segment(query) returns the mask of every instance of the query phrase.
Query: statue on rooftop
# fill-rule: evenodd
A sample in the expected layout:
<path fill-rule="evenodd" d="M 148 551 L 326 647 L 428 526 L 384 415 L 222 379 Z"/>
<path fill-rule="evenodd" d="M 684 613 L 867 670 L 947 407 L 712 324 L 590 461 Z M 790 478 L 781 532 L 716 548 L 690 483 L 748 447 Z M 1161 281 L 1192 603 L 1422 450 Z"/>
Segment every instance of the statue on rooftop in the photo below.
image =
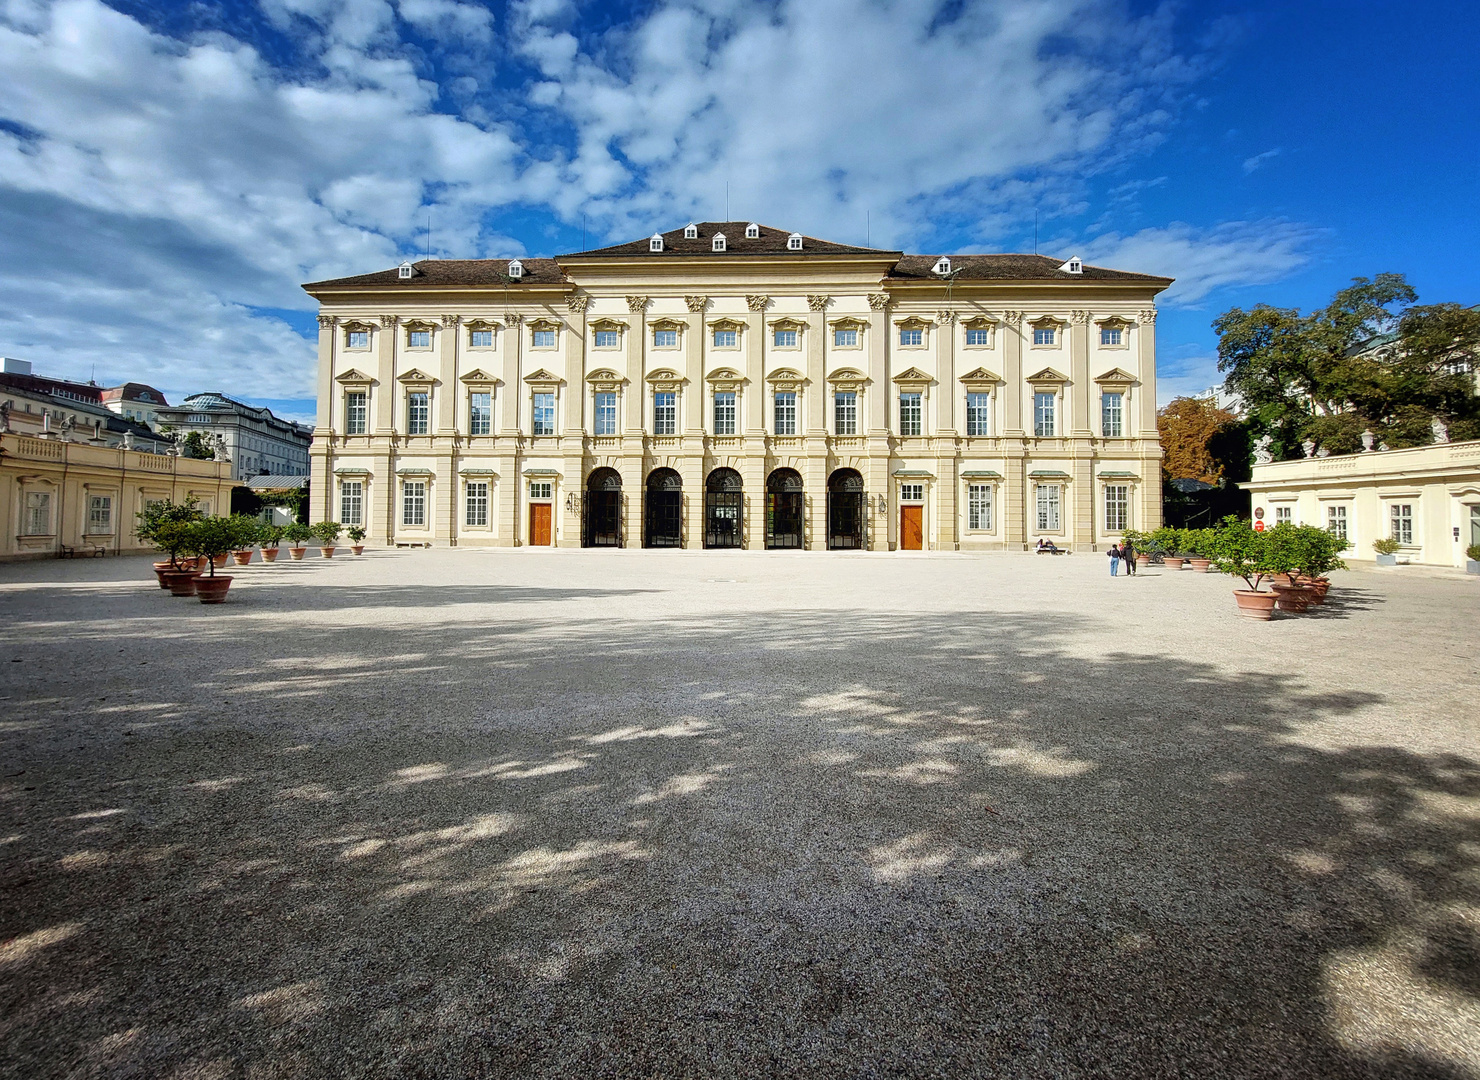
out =
<path fill-rule="evenodd" d="M 1273 440 L 1271 435 L 1265 434 L 1256 440 L 1254 444 L 1254 454 L 1255 464 L 1270 464 L 1273 460 L 1273 455 L 1270 448 Z"/>

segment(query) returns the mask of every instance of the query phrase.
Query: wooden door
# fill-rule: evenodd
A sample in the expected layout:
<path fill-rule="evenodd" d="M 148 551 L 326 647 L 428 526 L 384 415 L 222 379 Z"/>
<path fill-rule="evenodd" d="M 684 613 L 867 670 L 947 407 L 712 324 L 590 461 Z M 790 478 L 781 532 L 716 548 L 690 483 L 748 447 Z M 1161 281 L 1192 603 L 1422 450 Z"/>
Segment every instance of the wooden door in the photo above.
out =
<path fill-rule="evenodd" d="M 551 538 L 552 506 L 548 503 L 530 503 L 530 545 L 535 546 L 551 546 Z"/>
<path fill-rule="evenodd" d="M 900 544 L 901 550 L 923 550 L 923 505 L 903 505 L 901 510 Z"/>

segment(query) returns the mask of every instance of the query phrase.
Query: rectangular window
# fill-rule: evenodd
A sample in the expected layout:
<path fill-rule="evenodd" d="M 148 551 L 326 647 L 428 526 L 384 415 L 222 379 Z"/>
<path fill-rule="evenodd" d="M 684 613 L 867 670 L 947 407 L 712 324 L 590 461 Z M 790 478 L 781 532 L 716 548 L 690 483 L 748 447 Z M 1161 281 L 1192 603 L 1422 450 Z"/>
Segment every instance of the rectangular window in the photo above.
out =
<path fill-rule="evenodd" d="M 1056 340 L 1056 328 L 1051 326 L 1046 326 L 1042 327 L 1035 327 L 1033 333 L 1033 344 L 1037 346 L 1051 346 L 1055 344 Z"/>
<path fill-rule="evenodd" d="M 488 522 L 488 492 L 489 486 L 486 481 L 469 481 L 466 486 L 466 524 L 470 526 L 486 526 Z"/>
<path fill-rule="evenodd" d="M 532 434 L 536 436 L 550 436 L 555 434 L 555 393 L 534 393 L 533 398 L 533 423 Z"/>
<path fill-rule="evenodd" d="M 834 393 L 834 414 L 835 434 L 841 436 L 852 436 L 857 434 L 857 391 L 840 391 Z"/>
<path fill-rule="evenodd" d="M 990 346 L 990 330 L 987 328 L 968 328 L 966 332 L 966 344 L 969 346 Z"/>
<path fill-rule="evenodd" d="M 1100 344 L 1103 346 L 1120 346 L 1122 343 L 1122 329 L 1118 327 L 1102 327 L 1100 333 Z"/>
<path fill-rule="evenodd" d="M 609 436 L 617 434 L 617 394 L 613 392 L 599 392 L 595 394 L 594 407 L 594 434 L 600 436 Z"/>
<path fill-rule="evenodd" d="M 369 338 L 370 336 L 368 331 L 358 330 L 360 331 L 349 331 L 347 335 L 347 342 L 348 348 L 355 349 L 365 349 L 369 347 Z"/>
<path fill-rule="evenodd" d="M 714 420 L 714 435 L 719 436 L 730 436 L 735 434 L 736 424 L 736 394 L 732 391 L 715 392 L 713 400 Z"/>
<path fill-rule="evenodd" d="M 1034 394 L 1035 424 L 1035 435 L 1039 437 L 1053 437 L 1056 432 L 1056 394 L 1052 392 L 1039 392 Z"/>
<path fill-rule="evenodd" d="M 429 348 L 431 345 L 431 332 L 427 330 L 412 330 L 408 332 L 408 344 L 410 348 Z"/>
<path fill-rule="evenodd" d="M 1327 525 L 1328 532 L 1334 536 L 1343 540 L 1348 540 L 1348 508 L 1343 505 L 1328 506 Z"/>
<path fill-rule="evenodd" d="M 48 491 L 26 491 L 25 496 L 25 530 L 28 536 L 48 536 L 52 530 L 52 493 Z"/>
<path fill-rule="evenodd" d="M 1413 516 L 1411 504 L 1391 504 L 1390 509 L 1391 531 L 1391 538 L 1401 544 L 1406 545 L 1413 545 Z"/>
<path fill-rule="evenodd" d="M 922 430 L 921 407 L 921 394 L 917 392 L 908 392 L 899 394 L 900 426 L 900 436 L 919 436 Z"/>
<path fill-rule="evenodd" d="M 357 526 L 362 524 L 363 512 L 363 481 L 341 481 L 341 495 L 340 522 L 347 526 Z"/>
<path fill-rule="evenodd" d="M 351 392 L 346 395 L 346 434 L 353 435 L 362 435 L 366 433 L 368 417 L 367 394 L 363 392 Z"/>
<path fill-rule="evenodd" d="M 1119 392 L 1107 392 L 1102 395 L 1102 437 L 1111 438 L 1123 437 L 1123 394 Z"/>
<path fill-rule="evenodd" d="M 428 433 L 429 427 L 429 395 L 425 392 L 410 392 L 407 398 L 407 434 L 412 435 L 424 435 Z"/>
<path fill-rule="evenodd" d="M 856 328 L 837 328 L 834 332 L 834 343 L 835 347 L 855 347 L 858 343 L 858 332 Z"/>
<path fill-rule="evenodd" d="M 532 501 L 547 501 L 552 499 L 553 481 L 531 481 L 529 488 L 529 496 Z"/>
<path fill-rule="evenodd" d="M 990 394 L 982 392 L 967 393 L 967 408 L 966 412 L 967 432 L 968 437 L 989 436 Z"/>
<path fill-rule="evenodd" d="M 474 348 L 489 348 L 493 346 L 493 330 L 472 330 L 470 333 L 470 345 Z"/>
<path fill-rule="evenodd" d="M 990 485 L 982 484 L 973 484 L 968 486 L 968 498 L 967 503 L 968 517 L 967 528 L 973 530 L 992 530 L 992 489 Z"/>
<path fill-rule="evenodd" d="M 1118 533 L 1126 530 L 1128 522 L 1129 490 L 1128 485 L 1106 485 L 1105 490 L 1105 528 L 1107 532 Z"/>
<path fill-rule="evenodd" d="M 654 393 L 654 435 L 676 435 L 676 393 L 672 391 L 659 391 Z"/>
<path fill-rule="evenodd" d="M 677 346 L 678 333 L 676 329 L 655 329 L 653 333 L 653 345 L 657 348 L 672 348 Z"/>
<path fill-rule="evenodd" d="M 716 329 L 713 334 L 713 345 L 717 348 L 733 348 L 737 346 L 738 336 L 736 330 L 730 329 Z"/>
<path fill-rule="evenodd" d="M 905 328 L 901 327 L 899 331 L 899 344 L 902 346 L 919 346 L 923 345 L 923 330 L 920 328 Z"/>
<path fill-rule="evenodd" d="M 796 395 L 795 391 L 777 391 L 774 396 L 774 433 L 779 436 L 792 436 L 796 434 L 797 416 Z"/>
<path fill-rule="evenodd" d="M 1061 490 L 1059 485 L 1041 484 L 1036 486 L 1037 510 L 1037 529 L 1041 532 L 1055 532 L 1061 530 L 1060 501 Z"/>
<path fill-rule="evenodd" d="M 611 329 L 595 331 L 594 340 L 595 347 L 600 348 L 617 348 L 619 344 L 619 340 L 618 331 Z"/>
<path fill-rule="evenodd" d="M 403 526 L 424 526 L 426 506 L 426 481 L 403 481 L 403 507 L 402 522 Z"/>
<path fill-rule="evenodd" d="M 111 496 L 89 496 L 89 506 L 88 533 L 112 533 L 111 506 Z"/>
<path fill-rule="evenodd" d="M 1275 518 L 1276 524 L 1285 523 L 1292 523 L 1292 512 L 1293 508 L 1288 506 L 1275 507 Z"/>
<path fill-rule="evenodd" d="M 901 484 L 900 491 L 900 497 L 902 502 L 923 502 L 923 484 L 913 483 Z"/>
<path fill-rule="evenodd" d="M 491 393 L 483 392 L 475 392 L 470 394 L 469 430 L 471 435 L 489 435 L 491 431 Z"/>
<path fill-rule="evenodd" d="M 775 329 L 773 337 L 773 346 L 779 348 L 796 348 L 798 341 L 797 331 L 794 329 Z"/>
<path fill-rule="evenodd" d="M 534 348 L 554 348 L 556 345 L 556 331 L 553 329 L 537 329 L 532 332 L 532 344 Z"/>

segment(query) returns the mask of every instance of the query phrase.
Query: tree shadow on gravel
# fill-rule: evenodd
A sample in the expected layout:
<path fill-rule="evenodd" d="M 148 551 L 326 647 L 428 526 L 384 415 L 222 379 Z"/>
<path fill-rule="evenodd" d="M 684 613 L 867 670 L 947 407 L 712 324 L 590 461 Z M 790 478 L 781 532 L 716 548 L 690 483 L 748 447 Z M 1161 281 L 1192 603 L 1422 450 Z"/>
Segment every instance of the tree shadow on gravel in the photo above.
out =
<path fill-rule="evenodd" d="M 576 623 L 530 614 L 490 623 L 280 627 L 243 642 L 244 619 L 195 622 L 190 643 L 162 648 L 150 626 L 38 629 L 31 643 L 82 672 L 63 689 L 39 671 L 7 672 L 0 750 L 15 765 L 0 787 L 0 1072 L 29 1076 L 991 1076 L 1466 1077 L 1480 1068 L 1474 959 L 1480 952 L 1480 765 L 1466 757 L 1411 754 L 1388 744 L 1391 705 L 1377 694 L 1304 686 L 1291 676 L 1124 650 L 1096 656 L 1100 623 L 1052 614 L 936 615 L 847 610 Z M 1295 740 L 1302 726 L 1338 722 L 1373 731 L 1369 746 L 1323 751 Z"/>

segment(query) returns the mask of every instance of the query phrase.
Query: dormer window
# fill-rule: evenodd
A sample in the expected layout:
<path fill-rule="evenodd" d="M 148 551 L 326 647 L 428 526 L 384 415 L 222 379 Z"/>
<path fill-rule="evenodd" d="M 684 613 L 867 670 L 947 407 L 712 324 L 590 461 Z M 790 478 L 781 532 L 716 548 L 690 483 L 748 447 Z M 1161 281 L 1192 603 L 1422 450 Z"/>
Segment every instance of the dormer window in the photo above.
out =
<path fill-rule="evenodd" d="M 798 251 L 802 250 L 803 244 L 803 237 L 798 233 L 791 233 L 788 239 L 788 250 L 793 251 Z"/>
<path fill-rule="evenodd" d="M 933 273 L 943 276 L 951 274 L 951 262 L 948 256 L 941 256 L 937 261 L 933 268 Z"/>
<path fill-rule="evenodd" d="M 508 276 L 512 279 L 517 280 L 522 279 L 523 269 L 522 263 L 518 260 L 511 260 L 508 265 Z"/>
<path fill-rule="evenodd" d="M 663 239 L 660 233 L 655 233 L 650 237 L 649 244 L 649 248 L 650 252 L 662 252 L 664 249 Z"/>
<path fill-rule="evenodd" d="M 745 237 L 748 239 L 754 239 L 759 237 L 760 233 L 758 224 L 752 222 L 746 226 Z"/>
<path fill-rule="evenodd" d="M 1059 267 L 1059 271 L 1077 275 L 1082 274 L 1083 270 L 1083 266 L 1080 258 L 1075 256 Z"/>
<path fill-rule="evenodd" d="M 415 272 L 413 265 L 408 261 L 401 263 L 398 269 L 398 276 L 400 280 L 408 280 L 412 278 Z"/>
<path fill-rule="evenodd" d="M 727 244 L 726 237 L 721 233 L 716 233 L 712 240 L 712 252 L 725 252 L 727 248 Z"/>
<path fill-rule="evenodd" d="M 690 223 L 684 228 L 684 237 L 687 239 L 694 239 L 698 238 L 698 232 L 697 225 Z"/>

